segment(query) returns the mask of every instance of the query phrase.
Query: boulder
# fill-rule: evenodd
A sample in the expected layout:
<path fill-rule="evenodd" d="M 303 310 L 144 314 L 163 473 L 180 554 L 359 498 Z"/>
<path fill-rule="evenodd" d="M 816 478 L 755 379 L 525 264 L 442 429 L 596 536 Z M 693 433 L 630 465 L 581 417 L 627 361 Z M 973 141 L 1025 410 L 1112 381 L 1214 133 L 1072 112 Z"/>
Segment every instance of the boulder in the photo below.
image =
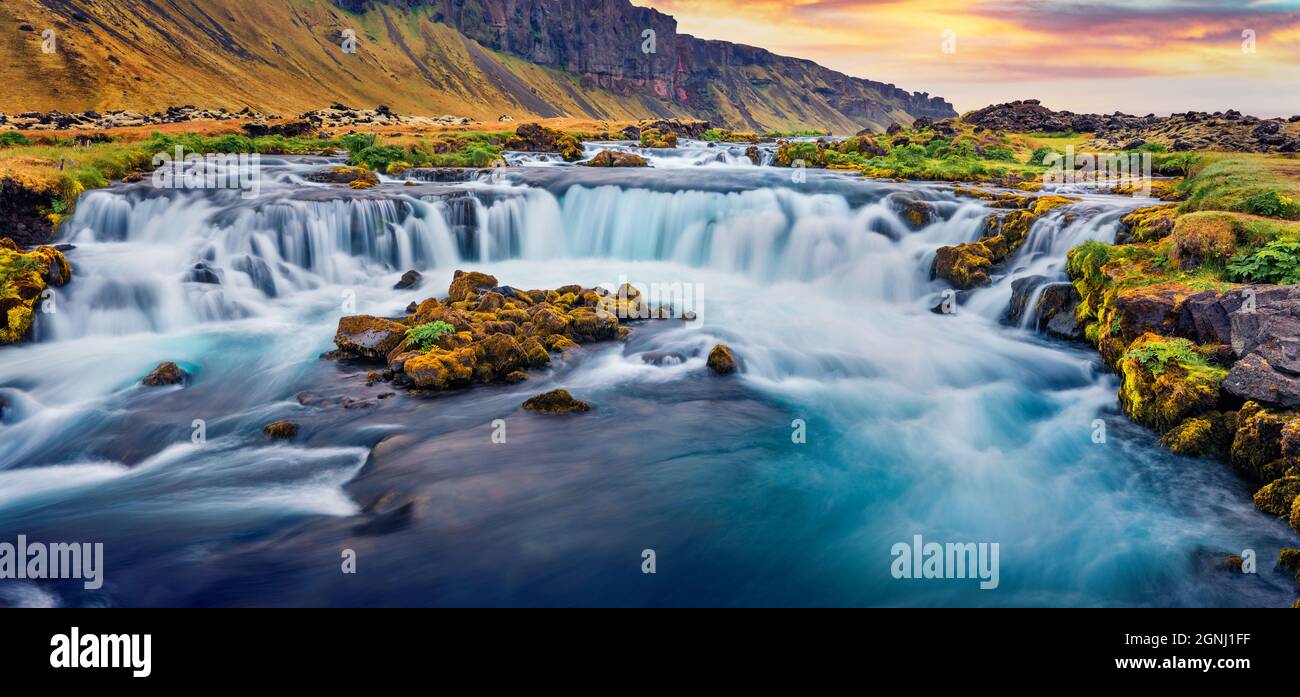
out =
<path fill-rule="evenodd" d="M 991 284 L 990 272 L 993 266 L 992 253 L 983 243 L 975 242 L 954 246 L 945 246 L 938 249 L 931 266 L 930 278 L 943 279 L 959 290 L 966 290 Z"/>
<path fill-rule="evenodd" d="M 165 362 L 158 366 L 141 381 L 143 385 L 156 387 L 161 386 L 183 384 L 189 375 L 174 362 Z"/>
<path fill-rule="evenodd" d="M 596 167 L 647 167 L 648 163 L 644 158 L 637 154 L 619 151 L 606 150 L 597 153 L 594 157 L 580 164 L 585 166 Z"/>
<path fill-rule="evenodd" d="M 558 153 L 566 161 L 573 162 L 582 158 L 582 147 L 580 141 L 572 135 L 534 123 L 527 123 L 519 126 L 514 136 L 507 140 L 503 146 L 506 150 L 529 152 Z"/>
<path fill-rule="evenodd" d="M 1169 432 L 1188 418 L 1213 410 L 1218 405 L 1220 384 L 1226 372 L 1195 357 L 1193 346 L 1184 339 L 1171 339 L 1149 332 L 1135 340 L 1116 365 L 1122 381 L 1119 397 L 1122 408 L 1134 421 L 1163 433 Z"/>
<path fill-rule="evenodd" d="M 1229 417 L 1219 412 L 1207 412 L 1207 413 L 1185 419 L 1176 427 L 1161 438 L 1161 445 L 1177 454 L 1190 457 L 1215 458 L 1222 458 L 1229 452 L 1232 439 L 1231 425 Z"/>
<path fill-rule="evenodd" d="M 1253 496 L 1253 501 L 1257 509 L 1262 512 L 1281 517 L 1288 517 L 1297 498 L 1300 494 L 1300 476 L 1287 476 L 1273 481 L 1259 489 Z"/>
<path fill-rule="evenodd" d="M 1083 329 L 1076 316 L 1076 312 L 1080 299 L 1071 282 L 1053 281 L 1045 275 L 1035 275 L 1015 279 L 1012 283 L 1012 298 L 1002 320 L 1005 325 L 1020 326 L 1028 316 L 1033 318 L 1033 328 L 1038 331 L 1045 331 L 1054 336 L 1075 340 L 1083 338 Z"/>
<path fill-rule="evenodd" d="M 528 366 L 528 357 L 514 337 L 507 334 L 493 334 L 474 344 L 475 356 L 474 376 L 481 382 L 491 382 Z"/>
<path fill-rule="evenodd" d="M 263 432 L 269 437 L 275 440 L 285 440 L 292 439 L 298 433 L 299 427 L 295 422 L 281 420 L 270 423 L 264 427 Z"/>
<path fill-rule="evenodd" d="M 707 366 L 715 373 L 721 375 L 727 375 L 735 372 L 737 367 L 737 363 L 731 348 L 724 344 L 718 344 L 713 347 L 708 355 L 707 362 Z"/>
<path fill-rule="evenodd" d="M 1300 407 L 1300 377 L 1276 368 L 1262 355 L 1252 354 L 1238 360 L 1232 367 L 1223 384 L 1224 391 L 1241 399 L 1289 408 Z"/>
<path fill-rule="evenodd" d="M 1267 409 L 1254 402 L 1247 402 L 1237 414 L 1236 421 L 1237 427 L 1230 453 L 1233 465 L 1248 478 L 1260 484 L 1266 484 L 1282 476 L 1289 469 L 1283 455 L 1284 430 L 1296 429 L 1291 424 L 1297 420 L 1296 414 Z"/>
<path fill-rule="evenodd" d="M 405 359 L 403 371 L 416 387 L 426 389 L 445 390 L 467 385 L 473 380 L 477 363 L 477 352 L 474 347 L 469 346 L 449 350 L 435 349 Z"/>
<path fill-rule="evenodd" d="M 530 398 L 523 403 L 523 407 L 529 410 L 547 414 L 556 414 L 579 413 L 590 411 L 591 405 L 573 398 L 571 394 L 565 389 L 559 389 L 540 394 Z"/>
<path fill-rule="evenodd" d="M 927 202 L 912 196 L 902 195 L 896 195 L 890 198 L 891 207 L 896 211 L 909 227 L 915 230 L 930 224 L 935 218 L 935 211 L 932 205 Z"/>
<path fill-rule="evenodd" d="M 232 260 L 231 268 L 247 275 L 252 283 L 267 297 L 276 297 L 278 293 L 274 275 L 268 263 L 262 259 L 248 255 L 244 255 Z"/>
<path fill-rule="evenodd" d="M 490 275 L 477 272 L 468 272 L 457 270 L 448 291 L 448 300 L 452 302 L 467 301 L 477 297 L 482 291 L 494 289 L 498 284 L 497 279 Z"/>
<path fill-rule="evenodd" d="M 413 269 L 405 272 L 398 282 L 394 286 L 394 290 L 400 290 L 413 289 L 420 286 L 423 279 L 421 274 Z"/>
<path fill-rule="evenodd" d="M 405 339 L 408 327 L 397 322 L 368 315 L 346 316 L 340 320 L 334 341 L 340 352 L 346 355 L 361 358 L 383 359 Z"/>
<path fill-rule="evenodd" d="M 617 338 L 619 326 L 619 319 L 616 315 L 601 309 L 595 309 L 580 307 L 570 313 L 572 324 L 572 338 L 580 342 L 585 341 L 597 341 L 612 340 Z"/>
<path fill-rule="evenodd" d="M 1193 294 L 1193 290 L 1176 281 L 1123 290 L 1116 296 L 1115 305 L 1119 322 L 1120 335 L 1127 343 L 1144 334 L 1150 332 L 1166 336 L 1175 336 L 1179 326 L 1183 302 Z"/>
<path fill-rule="evenodd" d="M 379 183 L 378 177 L 366 167 L 355 166 L 335 166 L 305 175 L 305 179 L 312 182 L 348 185 L 352 188 L 371 188 Z"/>

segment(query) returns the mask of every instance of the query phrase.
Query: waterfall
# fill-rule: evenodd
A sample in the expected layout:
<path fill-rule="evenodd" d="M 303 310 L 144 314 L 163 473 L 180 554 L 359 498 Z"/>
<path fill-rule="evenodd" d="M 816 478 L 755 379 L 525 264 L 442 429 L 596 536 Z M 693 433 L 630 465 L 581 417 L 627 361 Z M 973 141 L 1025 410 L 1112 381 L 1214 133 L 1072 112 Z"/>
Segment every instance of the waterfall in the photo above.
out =
<path fill-rule="evenodd" d="M 471 182 L 452 195 L 295 195 L 295 189 L 279 185 L 285 174 L 272 166 L 267 176 L 268 193 L 250 202 L 229 191 L 157 191 L 145 186 L 87 193 L 65 231 L 65 239 L 77 246 L 78 283 L 69 286 L 66 310 L 42 325 L 41 340 L 171 329 L 261 315 L 272 309 L 271 299 L 328 286 L 376 286 L 375 280 L 411 269 L 425 272 L 514 260 L 541 261 L 578 258 L 666 262 L 740 275 L 764 282 L 824 283 L 865 298 L 907 302 L 929 298 L 936 290 L 926 275 L 934 249 L 977 239 L 988 211 L 980 202 L 957 199 L 941 190 L 921 187 L 905 194 L 883 192 L 853 204 L 845 196 L 786 185 L 724 191 L 686 190 L 660 191 L 633 187 L 573 185 L 556 194 L 539 187 Z M 1008 279 L 1036 273 L 1059 274 L 1065 251 L 1084 240 L 1112 237 L 1117 210 L 1094 204 L 1059 209 L 1036 223 L 1007 272 Z M 901 219 L 895 199 L 901 195 L 923 198 L 938 214 L 937 221 L 915 232 Z M 1002 311 L 1009 297 L 1009 283 L 999 283 L 995 291 L 978 293 L 968 302 L 972 310 L 990 317 Z"/>

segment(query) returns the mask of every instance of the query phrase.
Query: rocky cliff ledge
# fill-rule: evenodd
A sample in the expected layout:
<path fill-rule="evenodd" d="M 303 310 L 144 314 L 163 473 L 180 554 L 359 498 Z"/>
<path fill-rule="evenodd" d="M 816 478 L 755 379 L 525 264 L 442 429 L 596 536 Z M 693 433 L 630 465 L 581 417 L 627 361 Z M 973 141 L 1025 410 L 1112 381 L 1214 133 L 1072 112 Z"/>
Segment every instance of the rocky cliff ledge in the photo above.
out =
<path fill-rule="evenodd" d="M 445 23 L 486 47 L 581 76 L 586 83 L 622 94 L 651 93 L 658 99 L 688 107 L 694 115 L 734 127 L 756 127 L 759 120 L 748 112 L 764 106 L 745 98 L 751 90 L 803 92 L 797 99 L 811 105 L 818 102 L 862 124 L 885 126 L 903 116 L 945 118 L 958 115 L 949 102 L 922 92 L 908 92 L 893 85 L 852 77 L 805 60 L 776 55 L 764 49 L 722 41 L 703 40 L 677 31 L 676 19 L 655 10 L 631 5 L 627 0 L 594 0 L 580 4 L 558 0 L 483 0 L 471 4 L 455 0 L 333 0 L 337 6 L 352 12 L 364 12 L 383 5 L 401 9 L 429 7 L 434 21 Z M 654 31 L 655 51 L 649 54 L 642 51 L 645 30 Z M 763 68 L 761 77 L 746 73 L 742 68 Z"/>

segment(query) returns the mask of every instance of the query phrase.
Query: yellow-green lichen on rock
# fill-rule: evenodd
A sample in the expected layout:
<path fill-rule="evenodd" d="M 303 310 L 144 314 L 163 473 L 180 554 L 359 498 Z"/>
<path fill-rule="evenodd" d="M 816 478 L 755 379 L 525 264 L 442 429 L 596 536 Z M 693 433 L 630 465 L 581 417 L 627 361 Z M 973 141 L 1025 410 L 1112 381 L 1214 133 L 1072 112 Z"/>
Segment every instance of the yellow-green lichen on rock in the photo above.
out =
<path fill-rule="evenodd" d="M 1164 204 L 1135 209 L 1121 218 L 1121 224 L 1128 233 L 1129 239 L 1136 243 L 1146 243 L 1158 241 L 1167 237 L 1173 232 L 1177 213 L 1177 204 Z"/>
<path fill-rule="evenodd" d="M 1270 410 L 1254 402 L 1248 402 L 1238 411 L 1236 419 L 1237 427 L 1231 450 L 1231 459 L 1234 466 L 1251 480 L 1263 484 L 1271 482 L 1284 475 L 1288 468 L 1286 460 L 1283 456 L 1282 443 L 1283 430 L 1298 417 L 1293 413 Z"/>
<path fill-rule="evenodd" d="M 1192 457 L 1224 457 L 1229 450 L 1232 442 L 1231 418 L 1219 412 L 1215 411 L 1185 419 L 1162 437 L 1160 444 L 1176 454 Z"/>
<path fill-rule="evenodd" d="M 44 246 L 24 252 L 9 238 L 0 238 L 0 346 L 22 341 L 31 329 L 38 304 L 50 286 L 63 286 L 72 278 L 71 267 L 62 253 L 51 247 Z"/>
<path fill-rule="evenodd" d="M 1290 513 L 1297 496 L 1300 496 L 1300 477 L 1282 477 L 1262 487 L 1254 494 L 1253 499 L 1256 508 L 1263 512 L 1282 517 L 1287 517 Z"/>
<path fill-rule="evenodd" d="M 1133 420 L 1163 433 L 1169 432 L 1189 417 L 1213 410 L 1219 399 L 1219 387 L 1228 371 L 1214 365 L 1196 350 L 1195 345 L 1184 339 L 1171 339 L 1155 334 L 1148 333 L 1134 341 L 1118 363 L 1122 383 L 1119 395 L 1121 406 Z"/>

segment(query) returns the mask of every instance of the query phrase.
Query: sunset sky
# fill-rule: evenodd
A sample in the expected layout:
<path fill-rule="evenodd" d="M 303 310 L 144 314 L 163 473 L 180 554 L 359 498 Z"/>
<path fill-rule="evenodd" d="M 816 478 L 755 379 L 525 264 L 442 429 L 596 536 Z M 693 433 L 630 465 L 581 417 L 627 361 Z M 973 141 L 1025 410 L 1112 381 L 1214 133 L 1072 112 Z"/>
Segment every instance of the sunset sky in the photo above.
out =
<path fill-rule="evenodd" d="M 1143 0 L 1082 2 L 1070 0 L 633 0 L 634 4 L 653 7 L 676 17 L 680 32 L 764 47 L 778 53 L 811 59 L 839 71 L 945 97 L 961 112 L 1017 98 L 1039 98 L 1049 107 L 1080 112 L 1170 113 L 1174 111 L 1235 109 L 1265 117 L 1300 114 L 1300 0 Z M 955 32 L 956 53 L 942 51 L 944 31 Z M 1254 52 L 1243 51 L 1247 29 L 1255 34 Z"/>

